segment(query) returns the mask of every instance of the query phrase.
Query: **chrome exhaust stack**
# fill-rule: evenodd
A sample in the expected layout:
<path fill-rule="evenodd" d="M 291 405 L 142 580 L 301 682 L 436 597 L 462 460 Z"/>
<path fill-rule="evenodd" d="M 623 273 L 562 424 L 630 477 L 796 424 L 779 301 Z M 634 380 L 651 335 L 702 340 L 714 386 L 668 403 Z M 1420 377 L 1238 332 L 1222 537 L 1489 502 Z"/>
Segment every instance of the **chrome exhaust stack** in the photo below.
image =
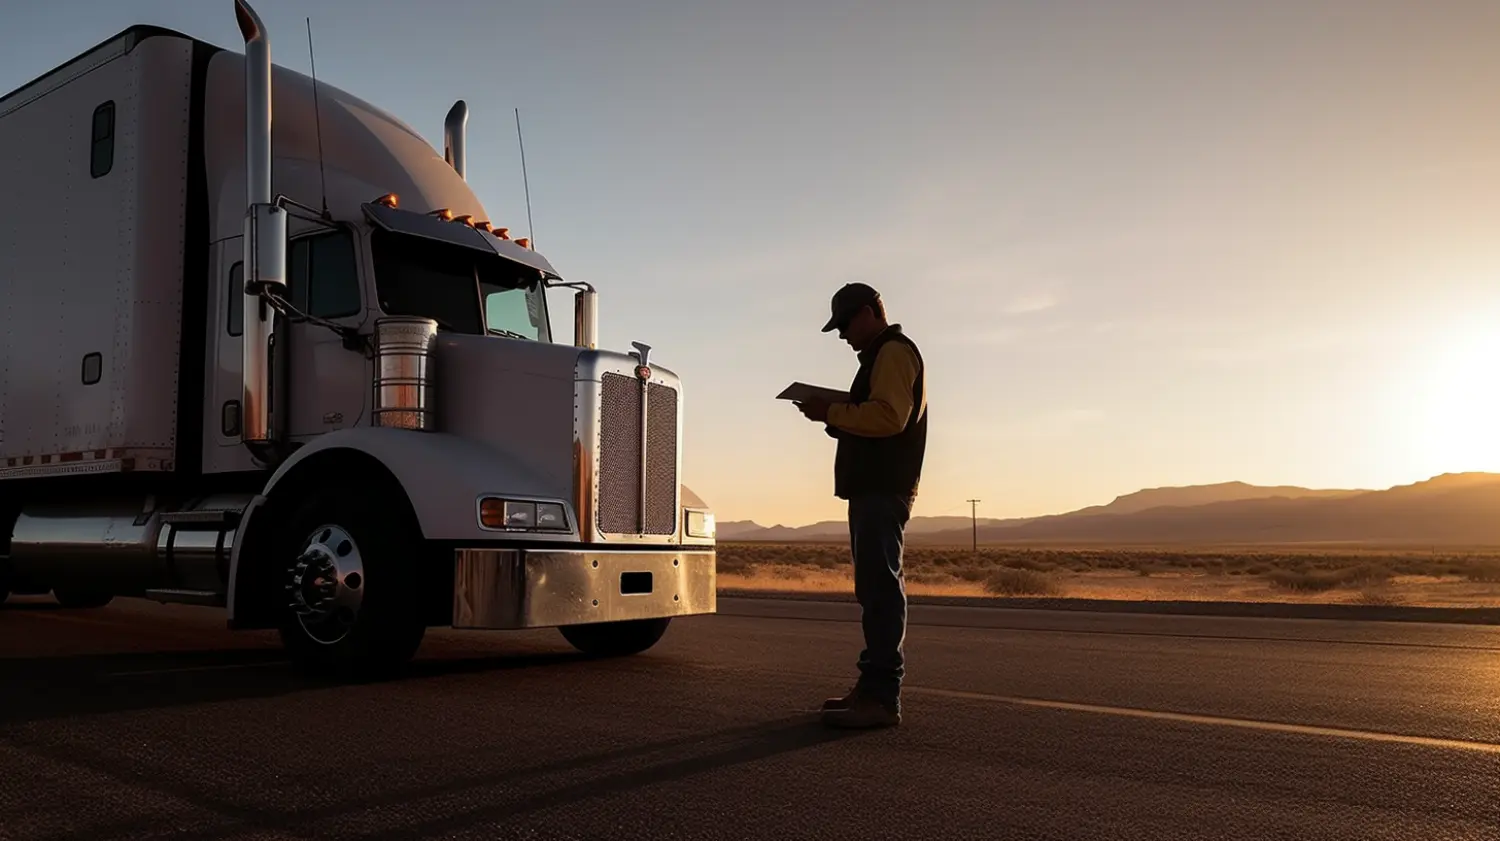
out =
<path fill-rule="evenodd" d="M 592 350 L 597 349 L 597 340 L 598 294 L 590 285 L 577 290 L 574 299 L 574 343 L 576 347 Z"/>
<path fill-rule="evenodd" d="M 444 157 L 446 162 L 450 164 L 461 178 L 466 178 L 466 125 L 469 114 L 465 100 L 457 100 L 446 116 L 444 124 Z"/>
<path fill-rule="evenodd" d="M 272 117 L 271 86 L 272 66 L 266 27 L 247 0 L 235 0 L 236 17 L 245 45 L 246 143 L 247 210 L 244 222 L 244 272 L 242 376 L 242 441 L 260 463 L 271 463 L 283 431 L 272 420 L 273 367 L 275 310 L 264 300 L 268 293 L 282 295 L 286 289 L 288 218 L 285 210 L 272 201 Z"/>

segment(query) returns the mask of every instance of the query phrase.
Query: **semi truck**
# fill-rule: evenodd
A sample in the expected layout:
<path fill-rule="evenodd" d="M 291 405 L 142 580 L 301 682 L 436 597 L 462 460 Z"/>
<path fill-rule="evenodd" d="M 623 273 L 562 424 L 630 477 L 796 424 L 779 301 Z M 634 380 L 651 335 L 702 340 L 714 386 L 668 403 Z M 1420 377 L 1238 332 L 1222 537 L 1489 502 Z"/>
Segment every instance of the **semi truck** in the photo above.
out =
<path fill-rule="evenodd" d="M 714 516 L 682 482 L 684 384 L 640 342 L 626 353 L 597 347 L 597 289 L 564 277 L 529 243 L 492 218 L 465 180 L 468 104 L 458 99 L 446 115 L 442 155 L 406 123 L 352 94 L 272 62 L 267 28 L 248 0 L 233 0 L 243 54 L 165 28 L 135 25 L 0 99 L 0 284 L 5 322 L 0 327 L 0 594 L 52 595 L 66 609 L 98 608 L 119 596 L 222 608 L 230 629 L 277 631 L 292 663 L 334 675 L 392 670 L 414 657 L 428 627 L 506 630 L 556 627 L 579 650 L 598 657 L 635 654 L 656 644 L 672 619 L 716 611 Z M 572 340 L 554 337 L 547 290 L 573 297 Z"/>

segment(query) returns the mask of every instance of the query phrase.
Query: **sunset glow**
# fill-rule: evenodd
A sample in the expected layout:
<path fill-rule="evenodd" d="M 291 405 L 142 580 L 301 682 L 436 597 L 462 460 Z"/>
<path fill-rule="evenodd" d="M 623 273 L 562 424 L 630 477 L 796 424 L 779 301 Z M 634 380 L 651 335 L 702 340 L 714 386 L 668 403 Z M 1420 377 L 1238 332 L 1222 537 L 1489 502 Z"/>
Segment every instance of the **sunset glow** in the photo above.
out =
<path fill-rule="evenodd" d="M 846 387 L 856 360 L 838 339 L 819 333 L 833 290 L 853 279 L 875 285 L 929 362 L 933 426 L 918 514 L 966 513 L 970 497 L 990 516 L 1036 515 L 1101 503 L 1142 488 L 1228 481 L 1380 489 L 1449 471 L 1500 469 L 1495 326 L 1500 323 L 1500 53 L 1494 47 L 1500 9 L 1493 1 L 1201 3 L 1137 0 L 1103 3 L 858 4 L 773 3 L 594 7 L 586 14 L 553 3 L 511 18 L 480 2 L 452 3 L 441 16 L 397 3 L 375 15 L 314 13 L 320 77 L 385 106 L 441 150 L 444 112 L 461 95 L 470 106 L 468 178 L 494 226 L 530 236 L 512 108 L 522 110 L 537 245 L 565 276 L 586 279 L 600 290 L 599 344 L 620 349 L 641 340 L 686 382 L 684 478 L 726 520 L 798 524 L 843 516 L 831 492 L 832 441 L 773 396 L 793 380 Z M 72 53 L 142 18 L 233 45 L 241 38 L 218 4 L 92 3 L 86 15 L 45 4 L 0 12 L 0 30 L 27 31 L 0 56 L 0 79 L 17 86 Z M 269 0 L 261 8 L 275 31 L 301 33 L 308 9 Z M 393 69 L 394 32 L 405 42 L 444 46 Z M 306 72 L 306 44 L 286 37 L 276 60 Z M 566 289 L 551 296 L 554 327 L 566 331 L 572 303 Z M 497 31 L 520 33 L 496 50 Z"/>
<path fill-rule="evenodd" d="M 1435 349 L 1428 391 L 1413 409 L 1416 417 L 1417 448 L 1423 461 L 1442 471 L 1500 471 L 1500 329 L 1452 336 L 1447 343 Z"/>

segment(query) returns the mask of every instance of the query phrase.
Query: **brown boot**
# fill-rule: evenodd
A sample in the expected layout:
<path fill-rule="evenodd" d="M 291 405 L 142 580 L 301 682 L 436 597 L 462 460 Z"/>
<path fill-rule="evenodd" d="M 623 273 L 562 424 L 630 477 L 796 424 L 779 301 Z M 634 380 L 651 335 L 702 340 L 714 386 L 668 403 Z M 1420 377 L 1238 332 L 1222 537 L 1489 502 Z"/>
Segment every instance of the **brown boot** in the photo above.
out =
<path fill-rule="evenodd" d="M 826 726 L 838 728 L 861 729 L 896 726 L 902 722 L 899 704 L 881 702 L 872 697 L 855 693 L 852 703 L 845 708 L 825 709 L 822 715 L 823 722 Z"/>
<path fill-rule="evenodd" d="M 826 712 L 831 710 L 846 709 L 850 707 L 860 696 L 860 688 L 856 685 L 849 690 L 843 697 L 837 698 L 829 698 L 824 701 L 821 709 Z"/>

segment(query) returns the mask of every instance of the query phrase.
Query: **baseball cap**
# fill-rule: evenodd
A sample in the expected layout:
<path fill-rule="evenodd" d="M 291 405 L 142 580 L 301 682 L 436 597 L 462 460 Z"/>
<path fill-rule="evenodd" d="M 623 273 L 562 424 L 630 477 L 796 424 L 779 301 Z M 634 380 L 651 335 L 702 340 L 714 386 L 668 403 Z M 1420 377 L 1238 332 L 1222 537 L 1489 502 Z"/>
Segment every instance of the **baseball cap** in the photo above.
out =
<path fill-rule="evenodd" d="M 821 330 L 826 333 L 838 328 L 843 321 L 865 306 L 877 306 L 881 301 L 879 293 L 867 284 L 855 282 L 844 285 L 833 295 L 831 303 L 831 318 Z"/>

